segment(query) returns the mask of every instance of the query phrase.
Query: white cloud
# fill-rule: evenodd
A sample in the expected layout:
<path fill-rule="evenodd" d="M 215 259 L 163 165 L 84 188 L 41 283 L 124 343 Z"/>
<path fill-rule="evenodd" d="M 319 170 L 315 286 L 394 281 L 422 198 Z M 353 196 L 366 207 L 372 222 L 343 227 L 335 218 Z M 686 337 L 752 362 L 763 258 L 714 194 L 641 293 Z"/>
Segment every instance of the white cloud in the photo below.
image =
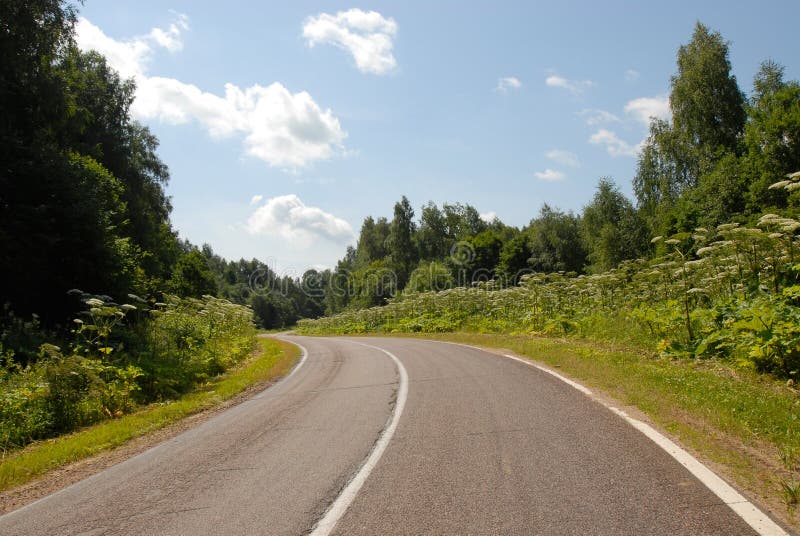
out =
<path fill-rule="evenodd" d="M 512 76 L 508 77 L 505 77 L 498 79 L 498 83 L 495 90 L 502 93 L 506 93 L 510 89 L 517 89 L 523 86 L 521 82 L 517 77 Z"/>
<path fill-rule="evenodd" d="M 613 132 L 606 129 L 600 129 L 589 138 L 589 143 L 597 145 L 605 145 L 607 150 L 610 155 L 615 157 L 624 156 L 636 156 L 640 149 L 641 144 L 635 145 L 631 145 L 620 138 Z"/>
<path fill-rule="evenodd" d="M 253 196 L 252 197 L 250 201 L 250 205 L 254 205 L 258 203 L 263 199 L 263 195 L 258 194 Z"/>
<path fill-rule="evenodd" d="M 271 235 L 280 237 L 302 248 L 310 247 L 317 239 L 324 239 L 339 244 L 344 244 L 353 240 L 354 236 L 353 230 L 350 224 L 344 220 L 324 211 L 317 207 L 306 206 L 296 194 L 290 194 L 269 199 L 255 210 L 250 216 L 246 224 L 246 230 L 252 235 Z"/>
<path fill-rule="evenodd" d="M 576 168 L 581 166 L 578 156 L 570 151 L 554 149 L 555 150 L 548 151 L 545 155 L 547 158 L 563 165 Z"/>
<path fill-rule="evenodd" d="M 631 82 L 637 81 L 640 77 L 640 73 L 637 70 L 633 69 L 629 69 L 625 71 L 624 76 L 626 81 Z"/>
<path fill-rule="evenodd" d="M 484 221 L 485 222 L 490 223 L 492 222 L 496 219 L 497 215 L 495 211 L 488 211 L 479 214 L 480 219 Z"/>
<path fill-rule="evenodd" d="M 151 29 L 149 36 L 161 46 L 167 49 L 172 53 L 183 49 L 183 43 L 180 38 L 181 32 L 185 30 L 189 30 L 188 17 L 184 14 L 177 13 L 177 22 L 172 23 L 167 30 L 156 28 Z"/>
<path fill-rule="evenodd" d="M 576 113 L 578 116 L 583 117 L 586 124 L 590 126 L 593 126 L 604 123 L 616 122 L 620 122 L 620 118 L 612 113 L 601 109 L 584 109 Z"/>
<path fill-rule="evenodd" d="M 366 12 L 359 9 L 351 9 L 347 11 L 341 11 L 334 15 L 322 13 L 305 21 L 303 28 L 303 35 L 307 40 L 307 44 L 312 47 L 318 44 L 330 44 L 348 51 L 353 57 L 360 71 L 381 75 L 392 71 L 397 65 L 393 52 L 393 41 L 398 29 L 397 23 L 391 18 L 384 18 L 380 13 L 373 11 Z"/>
<path fill-rule="evenodd" d="M 109 64 L 117 70 L 123 78 L 127 78 L 139 76 L 146 70 L 146 66 L 150 59 L 153 44 L 161 46 L 158 40 L 149 35 L 137 37 L 126 41 L 117 41 L 105 35 L 100 28 L 94 25 L 83 17 L 79 17 L 76 26 L 76 42 L 81 50 L 95 50 L 103 54 L 107 59 Z"/>
<path fill-rule="evenodd" d="M 631 117 L 649 127 L 651 118 L 668 120 L 671 115 L 669 104 L 669 100 L 667 96 L 659 96 L 655 97 L 644 97 L 631 100 L 625 106 L 624 111 Z"/>
<path fill-rule="evenodd" d="M 554 74 L 547 77 L 545 81 L 547 86 L 565 89 L 576 95 L 580 94 L 585 90 L 595 85 L 592 80 L 573 81 L 559 75 Z"/>
<path fill-rule="evenodd" d="M 265 87 L 257 84 L 244 89 L 232 84 L 226 84 L 223 96 L 203 91 L 196 86 L 175 79 L 147 75 L 148 65 L 156 48 L 163 48 L 173 52 L 182 49 L 181 32 L 189 28 L 186 16 L 180 16 L 167 30 L 155 29 L 148 34 L 125 41 L 117 41 L 107 36 L 96 26 L 84 18 L 79 19 L 76 38 L 81 50 L 94 49 L 106 56 L 110 65 L 119 71 L 122 76 L 135 78 L 137 85 L 136 97 L 130 111 L 138 119 L 154 119 L 173 124 L 183 124 L 196 120 L 214 138 L 225 138 L 236 134 L 243 135 L 246 153 L 272 165 L 288 168 L 301 168 L 316 160 L 328 158 L 343 150 L 343 142 L 347 135 L 330 109 L 322 110 L 307 92 L 292 93 L 277 81 Z"/>
<path fill-rule="evenodd" d="M 548 168 L 541 172 L 535 172 L 534 174 L 537 179 L 547 181 L 559 181 L 565 179 L 565 175 L 562 171 L 553 170 Z"/>

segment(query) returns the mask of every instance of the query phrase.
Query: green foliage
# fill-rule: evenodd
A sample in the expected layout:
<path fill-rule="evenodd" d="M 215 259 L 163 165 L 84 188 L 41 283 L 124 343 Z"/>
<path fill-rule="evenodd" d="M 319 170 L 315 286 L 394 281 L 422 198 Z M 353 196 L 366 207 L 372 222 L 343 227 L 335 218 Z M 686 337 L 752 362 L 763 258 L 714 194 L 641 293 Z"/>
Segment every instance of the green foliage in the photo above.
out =
<path fill-rule="evenodd" d="M 560 271 L 581 272 L 586 261 L 586 252 L 580 237 L 580 226 L 579 219 L 571 213 L 564 213 L 545 204 L 541 208 L 538 218 L 534 219 L 526 231 L 529 237 L 528 245 L 531 253 L 527 266 L 538 272 L 555 272 Z"/>
<path fill-rule="evenodd" d="M 775 215 L 764 215 L 756 228 L 724 223 L 712 231 L 699 227 L 693 234 L 682 233 L 669 238 L 655 238 L 663 255 L 652 260 L 625 261 L 614 269 L 590 276 L 558 273 L 528 275 L 519 286 L 503 288 L 491 282 L 441 291 L 403 292 L 385 306 L 351 311 L 312 321 L 300 321 L 300 330 L 309 333 L 412 332 L 470 331 L 509 333 L 531 333 L 602 338 L 646 345 L 665 354 L 688 357 L 723 359 L 735 365 L 794 379 L 800 374 L 800 295 L 797 260 L 800 221 Z M 613 319 L 613 329 L 608 329 L 608 319 Z"/>
<path fill-rule="evenodd" d="M 584 208 L 581 224 L 581 231 L 589 251 L 590 271 L 601 272 L 618 266 L 622 261 L 639 258 L 646 252 L 646 238 L 644 232 L 645 228 L 631 202 L 623 196 L 616 185 L 610 179 L 601 179 L 592 202 Z"/>
<path fill-rule="evenodd" d="M 173 270 L 173 274 L 167 285 L 171 292 L 180 296 L 198 298 L 204 295 L 215 295 L 217 291 L 217 285 L 214 275 L 211 271 L 207 257 L 197 249 L 193 249 L 180 257 Z"/>
<path fill-rule="evenodd" d="M 422 262 L 412 273 L 404 290 L 406 292 L 416 292 L 439 291 L 451 288 L 455 286 L 455 282 L 451 274 L 451 270 L 441 262 L 431 261 L 427 263 Z"/>
<path fill-rule="evenodd" d="M 745 123 L 744 96 L 739 88 L 729 60 L 728 45 L 718 32 L 712 32 L 705 26 L 698 22 L 689 43 L 679 48 L 677 59 L 678 72 L 671 79 L 672 89 L 670 99 L 674 128 L 692 147 L 704 152 L 714 152 L 721 148 L 730 149 L 734 147 Z"/>
<path fill-rule="evenodd" d="M 75 10 L 64 1 L 26 0 L 0 4 L 0 49 L 4 59 L 0 71 L 0 159 L 3 171 L 0 182 L 3 200 L 0 204 L 0 294 L 20 316 L 39 314 L 42 324 L 52 329 L 75 312 L 75 303 L 65 295 L 69 288 L 89 288 L 95 292 L 122 295 L 132 292 L 150 295 L 160 292 L 177 259 L 177 242 L 169 222 L 170 205 L 163 188 L 169 173 L 155 153 L 158 142 L 146 129 L 132 120 L 129 111 L 135 90 L 132 81 L 123 81 L 98 53 L 81 53 L 74 44 Z"/>
<path fill-rule="evenodd" d="M 117 304 L 106 296 L 96 296 L 74 291 L 86 308 L 83 314 L 74 321 L 74 339 L 67 351 L 49 343 L 41 344 L 37 359 L 24 366 L 16 362 L 11 351 L 0 349 L 0 449 L 20 447 L 33 440 L 63 433 L 106 418 L 116 418 L 133 410 L 138 404 L 173 398 L 223 372 L 244 358 L 252 348 L 254 331 L 251 309 L 206 295 L 201 299 L 167 296 L 166 302 L 152 305 L 133 295 L 128 296 L 133 303 Z"/>
<path fill-rule="evenodd" d="M 677 60 L 678 71 L 671 79 L 670 107 L 673 123 L 656 119 L 651 122 L 649 136 L 642 150 L 633 184 L 639 206 L 653 233 L 665 235 L 689 230 L 699 225 L 714 225 L 727 221 L 742 210 L 750 178 L 739 169 L 740 141 L 746 122 L 745 99 L 732 72 L 727 45 L 720 34 L 697 22 L 691 41 L 679 48 Z"/>
<path fill-rule="evenodd" d="M 362 225 L 357 248 L 357 265 L 364 266 L 374 260 L 378 260 L 386 257 L 389 253 L 387 249 L 387 241 L 389 237 L 390 229 L 390 225 L 385 218 L 378 218 L 377 222 L 370 216 L 365 219 Z"/>
<path fill-rule="evenodd" d="M 414 246 L 413 237 L 417 227 L 413 220 L 414 212 L 407 198 L 404 195 L 394 208 L 394 217 L 390 225 L 387 244 L 393 270 L 400 288 L 404 286 L 414 266 L 418 260 L 417 252 Z"/>

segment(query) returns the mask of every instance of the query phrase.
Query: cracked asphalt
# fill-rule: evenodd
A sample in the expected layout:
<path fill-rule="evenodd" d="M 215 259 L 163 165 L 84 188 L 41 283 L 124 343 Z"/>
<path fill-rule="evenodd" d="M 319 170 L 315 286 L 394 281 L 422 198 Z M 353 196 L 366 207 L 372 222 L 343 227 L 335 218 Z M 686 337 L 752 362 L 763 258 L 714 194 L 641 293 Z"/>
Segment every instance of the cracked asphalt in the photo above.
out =
<path fill-rule="evenodd" d="M 384 338 L 356 340 L 391 351 L 404 364 L 409 376 L 407 401 L 393 438 L 365 483 L 333 531 L 336 535 L 441 534 L 749 535 L 755 532 L 667 453 L 606 408 L 548 374 L 510 359 L 466 347 L 428 341 Z M 307 360 L 293 375 L 243 403 L 154 448 L 21 509 L 0 517 L 0 535 L 102 534 L 242 534 L 291 535 L 308 533 L 366 459 L 394 412 L 399 376 L 393 361 L 381 351 L 338 338 L 287 337 L 308 348 Z"/>

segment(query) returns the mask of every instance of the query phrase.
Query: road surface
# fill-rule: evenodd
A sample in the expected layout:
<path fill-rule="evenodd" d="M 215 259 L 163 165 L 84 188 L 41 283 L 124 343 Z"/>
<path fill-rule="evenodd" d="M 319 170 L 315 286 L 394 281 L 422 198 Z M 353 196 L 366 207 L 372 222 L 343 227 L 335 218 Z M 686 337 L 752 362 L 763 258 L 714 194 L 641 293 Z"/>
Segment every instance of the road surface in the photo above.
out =
<path fill-rule="evenodd" d="M 108 534 L 238 534 L 291 535 L 311 533 L 347 535 L 442 534 L 750 535 L 757 533 L 724 502 L 664 450 L 606 407 L 550 374 L 507 357 L 458 345 L 418 340 L 382 338 L 287 338 L 307 348 L 307 356 L 289 377 L 238 406 L 171 440 L 35 503 L 0 518 L 0 535 Z"/>

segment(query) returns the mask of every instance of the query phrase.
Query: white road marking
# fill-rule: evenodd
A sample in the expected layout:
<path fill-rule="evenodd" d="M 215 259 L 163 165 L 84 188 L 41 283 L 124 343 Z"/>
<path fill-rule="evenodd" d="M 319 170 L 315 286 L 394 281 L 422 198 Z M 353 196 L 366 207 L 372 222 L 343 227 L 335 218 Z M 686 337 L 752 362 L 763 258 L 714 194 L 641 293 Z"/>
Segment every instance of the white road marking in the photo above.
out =
<path fill-rule="evenodd" d="M 367 458 L 357 473 L 341 492 L 311 532 L 310 536 L 327 536 L 332 532 L 335 526 L 347 510 L 368 477 L 384 453 L 397 427 L 405 405 L 408 393 L 408 374 L 400 360 L 392 353 L 382 348 L 358 342 L 347 340 L 351 343 L 378 350 L 389 356 L 396 364 L 400 378 L 396 401 L 393 413 L 386 427 Z"/>
<path fill-rule="evenodd" d="M 296 346 L 301 349 L 302 355 L 300 362 L 278 383 L 282 383 L 290 378 L 303 366 L 307 359 L 308 355 L 308 350 L 302 345 L 294 341 L 289 340 L 276 337 L 276 339 L 282 340 Z"/>
<path fill-rule="evenodd" d="M 242 403 L 244 404 L 265 398 L 274 394 L 274 388 L 278 387 L 285 383 L 305 364 L 308 357 L 308 350 L 302 345 L 294 341 L 277 336 L 271 338 L 292 344 L 301 350 L 301 359 L 292 369 L 288 374 L 275 383 L 268 386 L 264 390 Z"/>
<path fill-rule="evenodd" d="M 646 423 L 631 417 L 618 408 L 604 404 L 610 410 L 627 421 L 631 425 L 650 439 L 682 465 L 725 503 L 761 536 L 788 536 L 788 533 L 739 493 L 731 486 L 690 454 Z"/>
<path fill-rule="evenodd" d="M 532 366 L 557 378 L 567 384 L 589 396 L 593 395 L 592 391 L 580 384 L 571 380 L 560 374 L 546 367 L 541 366 L 528 360 L 523 359 L 509 354 L 502 354 L 506 357 Z"/>
<path fill-rule="evenodd" d="M 646 436 L 683 466 L 716 495 L 761 536 L 790 536 L 787 532 L 726 482 L 698 460 L 665 436 L 646 423 L 631 417 L 621 410 L 594 396 L 592 392 L 584 386 L 532 361 L 508 354 L 502 354 L 503 356 L 529 365 L 550 374 L 593 399 L 622 418 L 629 424 Z M 485 353 L 497 355 L 484 349 L 470 345 L 448 342 L 448 343 L 480 350 Z"/>

